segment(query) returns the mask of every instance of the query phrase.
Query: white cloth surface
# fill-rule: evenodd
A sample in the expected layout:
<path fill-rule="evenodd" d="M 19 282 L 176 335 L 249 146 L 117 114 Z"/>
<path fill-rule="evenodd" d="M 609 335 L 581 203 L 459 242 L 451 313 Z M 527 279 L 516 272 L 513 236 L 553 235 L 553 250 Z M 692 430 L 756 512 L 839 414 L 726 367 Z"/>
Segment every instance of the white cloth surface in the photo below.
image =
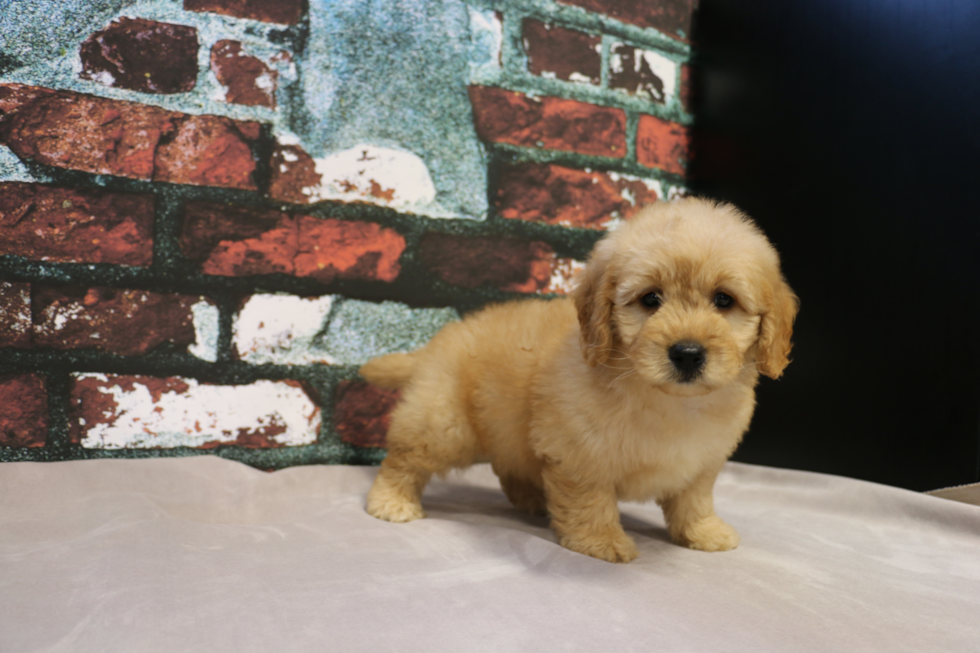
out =
<path fill-rule="evenodd" d="M 483 467 L 429 486 L 423 499 L 430 518 L 407 524 L 391 524 L 370 518 L 362 509 L 375 467 L 312 466 L 267 473 L 211 456 L 175 459 L 0 464 L 0 651 L 131 652 L 480 651 L 619 651 L 874 652 L 980 651 L 980 507 L 839 477 L 729 463 L 716 486 L 716 508 L 742 535 L 738 550 L 706 554 L 670 544 L 657 505 L 622 504 L 623 523 L 640 547 L 640 558 L 625 566 L 606 563 L 560 548 L 545 519 L 523 516 L 508 504 L 490 470 Z"/>

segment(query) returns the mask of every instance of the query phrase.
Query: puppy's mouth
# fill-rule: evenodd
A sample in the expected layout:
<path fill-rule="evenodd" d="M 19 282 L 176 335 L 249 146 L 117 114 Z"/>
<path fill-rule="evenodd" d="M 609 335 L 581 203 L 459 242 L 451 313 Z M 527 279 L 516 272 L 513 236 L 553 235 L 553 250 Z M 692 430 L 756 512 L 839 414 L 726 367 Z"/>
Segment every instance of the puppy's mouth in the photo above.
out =
<path fill-rule="evenodd" d="M 707 394 L 717 387 L 717 383 L 709 372 L 709 350 L 702 343 L 691 340 L 681 340 L 666 345 L 658 344 L 648 348 L 635 348 L 633 357 L 642 376 L 656 387 L 667 394 L 679 396 L 697 396 Z"/>

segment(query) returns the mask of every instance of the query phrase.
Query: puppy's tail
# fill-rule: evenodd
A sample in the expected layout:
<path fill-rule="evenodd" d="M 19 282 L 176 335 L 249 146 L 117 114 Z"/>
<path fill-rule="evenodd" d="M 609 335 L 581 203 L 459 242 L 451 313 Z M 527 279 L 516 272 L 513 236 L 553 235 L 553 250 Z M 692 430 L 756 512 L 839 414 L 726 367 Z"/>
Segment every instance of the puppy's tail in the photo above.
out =
<path fill-rule="evenodd" d="M 403 387 L 411 377 L 416 366 L 417 358 L 415 353 L 394 353 L 371 359 L 359 369 L 359 375 L 374 385 L 385 388 L 396 389 Z"/>

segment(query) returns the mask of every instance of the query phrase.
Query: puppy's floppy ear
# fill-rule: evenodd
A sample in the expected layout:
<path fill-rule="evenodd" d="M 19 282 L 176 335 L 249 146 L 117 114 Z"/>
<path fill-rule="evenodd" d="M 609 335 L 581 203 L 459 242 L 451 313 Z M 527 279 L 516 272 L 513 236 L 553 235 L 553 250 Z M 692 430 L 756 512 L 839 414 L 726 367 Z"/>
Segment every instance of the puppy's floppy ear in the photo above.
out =
<path fill-rule="evenodd" d="M 611 248 L 608 240 L 602 240 L 597 246 L 590 257 L 586 269 L 578 278 L 578 284 L 572 292 L 573 297 L 577 310 L 580 327 L 580 340 L 584 357 L 590 366 L 595 366 L 606 362 L 611 352 L 612 342 L 612 318 L 614 282 L 609 263 L 611 256 L 607 251 Z"/>
<path fill-rule="evenodd" d="M 762 316 L 757 351 L 757 364 L 760 372 L 773 379 L 778 379 L 789 362 L 789 356 L 792 346 L 791 340 L 793 325 L 799 306 L 799 300 L 783 278 L 777 277 L 766 293 L 765 304 L 765 311 Z"/>

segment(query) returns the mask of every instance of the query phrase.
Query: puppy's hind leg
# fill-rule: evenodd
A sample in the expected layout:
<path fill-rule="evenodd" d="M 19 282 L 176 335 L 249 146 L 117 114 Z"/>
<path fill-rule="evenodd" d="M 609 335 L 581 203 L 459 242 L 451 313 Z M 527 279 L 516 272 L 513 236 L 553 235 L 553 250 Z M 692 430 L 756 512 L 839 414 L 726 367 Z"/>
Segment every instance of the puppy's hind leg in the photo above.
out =
<path fill-rule="evenodd" d="M 399 523 L 411 521 L 425 517 L 421 504 L 422 491 L 433 473 L 412 460 L 411 452 L 390 448 L 388 454 L 381 464 L 381 468 L 369 492 L 367 502 L 367 512 L 374 517 L 391 522 Z"/>
<path fill-rule="evenodd" d="M 388 433 L 388 453 L 368 495 L 367 510 L 372 516 L 391 522 L 406 522 L 425 517 L 421 502 L 422 491 L 433 474 L 443 474 L 454 468 L 467 467 L 473 463 L 476 450 L 476 438 L 462 416 L 451 404 L 445 403 L 434 406 L 422 406 L 409 400 L 398 407 L 392 417 L 392 423 Z"/>

